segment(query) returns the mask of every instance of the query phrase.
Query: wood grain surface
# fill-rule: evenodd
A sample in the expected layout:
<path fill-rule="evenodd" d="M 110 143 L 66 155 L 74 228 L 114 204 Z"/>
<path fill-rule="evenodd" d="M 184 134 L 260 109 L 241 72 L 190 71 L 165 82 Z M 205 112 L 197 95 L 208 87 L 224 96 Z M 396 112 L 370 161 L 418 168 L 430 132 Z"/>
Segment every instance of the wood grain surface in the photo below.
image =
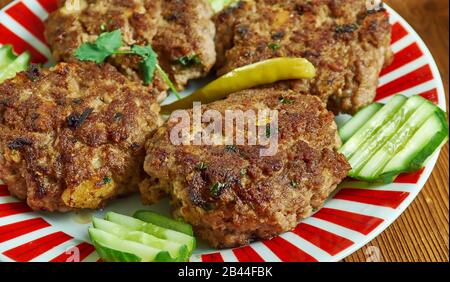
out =
<path fill-rule="evenodd" d="M 387 262 L 449 262 L 449 144 L 443 148 L 435 168 L 425 187 L 414 201 L 407 209 L 394 223 L 375 239 L 360 250 L 343 260 L 349 262 L 382 261 Z M 449 77 L 449 0 L 444 0 L 384 0 L 409 22 L 424 40 L 436 60 L 443 79 L 447 100 L 447 113 L 449 97 L 448 91 Z M 0 0 L 1 8 L 12 0 Z"/>

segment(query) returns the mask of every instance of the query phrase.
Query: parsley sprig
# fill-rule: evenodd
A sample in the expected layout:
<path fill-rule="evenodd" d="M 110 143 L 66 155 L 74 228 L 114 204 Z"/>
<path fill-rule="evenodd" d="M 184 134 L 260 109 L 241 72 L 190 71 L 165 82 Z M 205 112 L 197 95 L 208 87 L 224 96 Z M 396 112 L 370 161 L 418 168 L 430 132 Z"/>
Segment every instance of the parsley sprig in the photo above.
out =
<path fill-rule="evenodd" d="M 142 59 L 139 66 L 142 73 L 144 84 L 147 85 L 153 81 L 155 71 L 158 71 L 165 82 L 176 96 L 180 100 L 180 96 L 174 85 L 165 71 L 160 66 L 158 63 L 158 57 L 156 53 L 150 45 L 145 46 L 135 45 L 130 48 L 127 48 L 123 46 L 122 34 L 120 28 L 111 32 L 101 33 L 94 43 L 84 43 L 76 50 L 75 54 L 76 58 L 82 61 L 92 61 L 98 63 L 102 63 L 109 57 L 113 55 L 120 54 L 139 55 Z"/>

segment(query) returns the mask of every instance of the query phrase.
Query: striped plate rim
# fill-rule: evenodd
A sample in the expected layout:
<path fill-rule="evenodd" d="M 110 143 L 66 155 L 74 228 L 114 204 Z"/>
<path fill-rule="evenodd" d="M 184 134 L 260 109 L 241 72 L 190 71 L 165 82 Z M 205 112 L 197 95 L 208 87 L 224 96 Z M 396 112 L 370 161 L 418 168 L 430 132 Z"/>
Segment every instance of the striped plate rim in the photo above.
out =
<path fill-rule="evenodd" d="M 348 181 L 340 185 L 340 189 L 327 202 L 324 207 L 311 217 L 302 221 L 295 229 L 270 240 L 256 242 L 244 247 L 226 250 L 206 252 L 192 255 L 191 261 L 215 262 L 228 261 L 232 262 L 295 261 L 339 261 L 365 245 L 390 225 L 409 205 L 420 191 L 429 177 L 438 158 L 436 153 L 424 169 L 416 173 L 400 176 L 394 183 L 386 185 L 369 185 L 356 181 Z M 80 238 L 76 238 L 66 233 L 56 224 L 50 224 L 45 215 L 33 212 L 23 203 L 11 197 L 5 185 L 0 185 L 0 261 L 45 261 L 54 262 L 77 261 L 90 262 L 100 260 L 92 245 Z M 445 110 L 445 95 L 440 75 L 434 60 L 425 44 L 409 24 L 391 8 L 387 7 L 393 27 L 392 46 L 395 55 L 393 64 L 382 71 L 376 100 L 383 102 L 393 95 L 400 92 L 408 96 L 419 94 L 437 104 Z M 29 50 L 35 63 L 53 63 L 50 51 L 43 36 L 44 26 L 43 22 L 56 7 L 56 0 L 16 0 L 0 11 L 0 45 L 12 44 L 17 53 Z"/>

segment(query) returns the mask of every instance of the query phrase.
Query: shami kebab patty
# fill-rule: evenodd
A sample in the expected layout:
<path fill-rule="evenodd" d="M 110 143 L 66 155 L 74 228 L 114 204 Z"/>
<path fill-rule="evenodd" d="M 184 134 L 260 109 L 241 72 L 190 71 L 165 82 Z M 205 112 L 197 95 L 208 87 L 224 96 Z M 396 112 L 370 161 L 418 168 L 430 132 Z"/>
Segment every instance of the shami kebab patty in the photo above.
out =
<path fill-rule="evenodd" d="M 90 63 L 61 63 L 48 70 L 39 70 L 35 66 L 0 85 L 0 179 L 6 182 L 11 193 L 21 199 L 25 200 L 33 210 L 63 211 L 86 208 L 93 209 L 101 208 L 107 200 L 136 191 L 139 183 L 144 175 L 142 165 L 145 155 L 145 143 L 148 137 L 161 123 L 158 116 L 159 106 L 154 95 L 139 83 L 130 81 L 109 64 L 98 65 Z"/>
<path fill-rule="evenodd" d="M 278 84 L 282 88 L 290 88 L 302 93 L 317 95 L 335 112 L 353 113 L 374 101 L 379 74 L 383 66 L 391 63 L 392 53 L 390 48 L 391 30 L 389 18 L 384 9 L 368 10 L 369 1 L 363 0 L 249 0 L 242 1 L 223 11 L 215 17 L 217 32 L 216 41 L 218 74 L 223 74 L 241 66 L 275 57 L 303 57 L 311 61 L 317 69 L 317 77 L 311 80 L 302 80 Z"/>
<path fill-rule="evenodd" d="M 224 115 L 226 110 L 262 110 L 267 109 L 278 110 L 278 152 L 273 156 L 260 157 L 261 146 L 172 145 L 170 137 L 171 131 L 180 124 L 177 118 L 171 117 L 165 125 L 157 130 L 147 143 L 147 156 L 143 167 L 150 176 L 140 186 L 143 201 L 149 204 L 168 194 L 174 209 L 174 218 L 182 218 L 194 226 L 196 234 L 207 241 L 214 247 L 230 247 L 244 245 L 256 239 L 266 239 L 294 228 L 300 219 L 307 217 L 316 209 L 320 208 L 328 196 L 346 176 L 350 168 L 343 155 L 336 151 L 340 143 L 333 114 L 326 109 L 325 105 L 318 97 L 309 95 L 300 95 L 294 92 L 271 89 L 253 89 L 232 94 L 228 99 L 203 106 L 202 111 L 213 109 Z"/>
<path fill-rule="evenodd" d="M 126 46 L 151 44 L 159 56 L 159 62 L 162 67 L 171 77 L 180 89 L 191 79 L 202 77 L 208 74 L 215 62 L 216 56 L 214 44 L 215 28 L 212 20 L 213 12 L 207 0 L 81 0 L 79 9 L 70 5 L 73 1 L 60 1 L 60 8 L 49 16 L 46 22 L 46 38 L 52 49 L 55 59 L 59 61 L 72 61 L 76 49 L 83 43 L 95 41 L 98 35 L 104 32 L 121 29 Z M 109 61 L 121 70 L 120 71 L 134 78 L 138 78 L 139 68 L 138 63 L 141 59 L 137 56 L 116 56 Z M 154 82 L 155 87 L 162 90 L 168 89 L 158 74 Z"/>

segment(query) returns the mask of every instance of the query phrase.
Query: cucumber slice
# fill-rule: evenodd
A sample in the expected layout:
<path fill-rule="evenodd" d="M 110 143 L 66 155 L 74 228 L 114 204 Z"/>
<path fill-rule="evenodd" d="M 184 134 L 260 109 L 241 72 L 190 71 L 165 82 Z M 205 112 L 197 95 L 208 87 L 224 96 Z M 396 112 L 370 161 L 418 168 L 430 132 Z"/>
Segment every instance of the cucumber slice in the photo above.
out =
<path fill-rule="evenodd" d="M 109 212 L 105 215 L 107 220 L 129 228 L 135 231 L 142 231 L 156 237 L 178 243 L 187 246 L 190 253 L 195 248 L 196 242 L 195 238 L 180 232 L 172 230 L 157 226 L 153 224 L 145 222 L 135 218 L 119 214 L 113 212 Z"/>
<path fill-rule="evenodd" d="M 407 143 L 404 148 L 391 159 L 383 170 L 381 177 L 386 184 L 392 182 L 399 173 L 415 171 L 423 167 L 425 161 L 442 145 L 448 140 L 448 133 L 449 129 L 446 120 L 446 115 L 442 111 L 438 111 L 431 116 L 417 131 Z"/>
<path fill-rule="evenodd" d="M 12 62 L 5 67 L 3 69 L 0 73 L 0 83 L 1 83 L 6 80 L 12 78 L 16 75 L 16 73 L 23 71 L 27 69 L 30 61 L 31 56 L 28 52 L 24 52 L 26 53 L 23 53 Z"/>
<path fill-rule="evenodd" d="M 184 233 L 190 236 L 193 236 L 193 231 L 191 225 L 183 222 L 174 220 L 170 218 L 163 216 L 151 211 L 141 210 L 134 213 L 133 217 L 138 219 L 158 226 L 177 231 Z"/>
<path fill-rule="evenodd" d="M 352 168 L 349 174 L 352 177 L 357 177 L 360 170 L 379 149 L 382 148 L 405 122 L 416 110 L 421 105 L 427 101 L 420 96 L 415 96 L 408 99 L 392 118 L 385 123 L 378 131 L 376 134 L 366 139 L 363 143 L 348 161 Z"/>
<path fill-rule="evenodd" d="M 180 262 L 187 261 L 189 257 L 189 252 L 187 246 L 161 239 L 143 232 L 139 231 L 133 231 L 127 227 L 121 226 L 115 223 L 111 222 L 98 218 L 93 218 L 93 224 L 96 229 L 102 230 L 108 233 L 116 236 L 122 239 L 132 241 L 146 245 L 155 248 L 162 250 L 168 251 L 172 258 L 173 258 Z"/>
<path fill-rule="evenodd" d="M 353 117 L 339 129 L 339 134 L 341 138 L 344 143 L 352 136 L 371 118 L 384 106 L 380 103 L 375 103 L 366 107 L 361 110 Z"/>
<path fill-rule="evenodd" d="M 407 98 L 402 95 L 396 95 L 383 107 L 365 124 L 338 150 L 349 160 L 353 155 L 364 142 L 366 140 L 378 132 L 379 129 L 389 120 L 393 117 L 402 105 L 406 102 Z"/>
<path fill-rule="evenodd" d="M 111 262 L 168 262 L 173 260 L 168 252 L 138 243 L 122 239 L 99 229 L 93 228 L 89 228 L 89 235 L 100 257 L 106 261 Z"/>
<path fill-rule="evenodd" d="M 11 45 L 8 45 L 0 47 L 0 74 L 4 68 L 15 60 L 17 57 L 14 53 Z"/>
<path fill-rule="evenodd" d="M 392 137 L 367 163 L 360 171 L 357 176 L 353 177 L 370 182 L 378 180 L 378 176 L 386 165 L 391 159 L 395 155 L 403 148 L 407 141 L 410 140 L 415 133 L 426 120 L 434 113 L 441 110 L 430 102 L 426 101 L 411 116 L 405 123 Z"/>

